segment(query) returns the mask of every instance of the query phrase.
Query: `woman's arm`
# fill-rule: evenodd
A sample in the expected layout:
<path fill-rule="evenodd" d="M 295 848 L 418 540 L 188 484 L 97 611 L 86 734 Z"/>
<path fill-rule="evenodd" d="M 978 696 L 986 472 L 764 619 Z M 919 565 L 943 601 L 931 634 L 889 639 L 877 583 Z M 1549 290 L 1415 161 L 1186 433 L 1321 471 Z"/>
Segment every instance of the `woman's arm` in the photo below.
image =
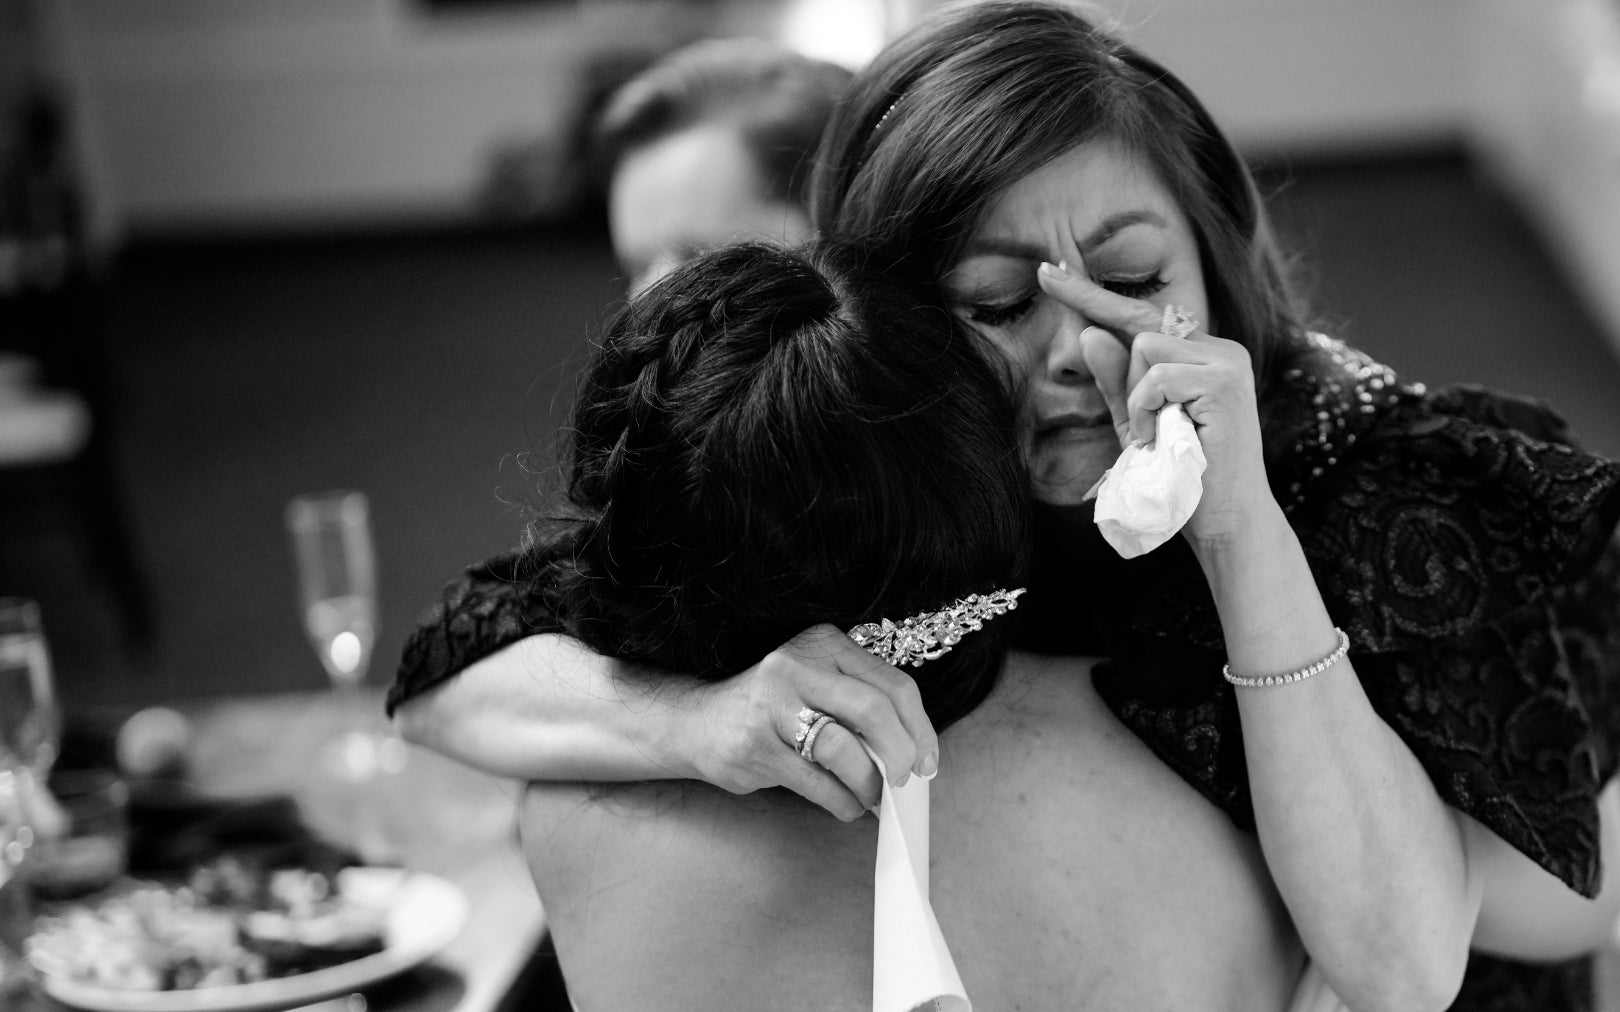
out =
<path fill-rule="evenodd" d="M 400 733 L 409 741 L 497 775 L 523 780 L 608 781 L 693 777 L 693 769 L 681 769 L 676 743 L 695 707 L 671 705 L 682 696 L 669 685 L 660 699 L 653 696 L 649 680 L 632 678 L 628 664 L 595 653 L 559 633 L 528 636 L 471 665 L 443 683 L 398 705 L 394 718 Z"/>
<path fill-rule="evenodd" d="M 938 742 L 911 679 L 872 657 L 832 626 L 809 629 L 739 675 L 714 683 L 646 670 L 596 653 L 564 635 L 546 634 L 523 638 L 396 707 L 395 722 L 406 739 L 495 774 L 526 780 L 582 780 L 701 779 L 735 793 L 785 786 L 845 820 L 857 818 L 878 801 L 882 778 L 852 731 L 866 739 L 902 781 L 914 770 L 928 776 L 937 766 Z M 807 706 L 835 715 L 841 724 L 822 731 L 812 764 L 799 756 L 792 741 L 800 708 Z"/>
<path fill-rule="evenodd" d="M 1466 846 L 1462 817 L 1443 803 L 1423 767 L 1394 731 L 1375 713 L 1347 658 L 1312 678 L 1280 686 L 1239 688 L 1237 696 L 1257 828 L 1267 862 L 1312 956 L 1347 1004 L 1356 1009 L 1443 1009 L 1450 1004 L 1461 982 L 1486 883 Z M 1303 667 L 1333 651 L 1337 637 L 1298 541 L 1275 502 L 1243 511 L 1248 527 L 1234 522 L 1230 540 L 1198 550 L 1219 611 L 1231 669 L 1241 675 L 1280 675 Z"/>
<path fill-rule="evenodd" d="M 1444 804 L 1419 761 L 1372 707 L 1347 659 L 1310 679 L 1277 687 L 1239 689 L 1238 701 L 1257 830 L 1270 869 L 1308 949 L 1337 993 L 1360 1012 L 1446 1008 L 1460 986 L 1485 886 L 1466 849 L 1461 816 Z M 1202 501 L 1185 531 L 1200 561 L 1220 616 L 1231 668 L 1244 675 L 1283 674 L 1305 666 L 1333 651 L 1337 635 L 1303 551 L 1270 491 L 1265 473 L 1252 366 L 1243 347 L 1199 332 L 1181 340 L 1158 334 L 1160 307 L 1107 291 L 1086 278 L 1083 269 L 1040 267 L 1042 290 L 1093 324 L 1080 335 L 1086 363 L 1108 403 L 1123 441 L 1154 438 L 1156 413 L 1165 403 L 1180 403 L 1197 426 L 1207 460 Z"/>

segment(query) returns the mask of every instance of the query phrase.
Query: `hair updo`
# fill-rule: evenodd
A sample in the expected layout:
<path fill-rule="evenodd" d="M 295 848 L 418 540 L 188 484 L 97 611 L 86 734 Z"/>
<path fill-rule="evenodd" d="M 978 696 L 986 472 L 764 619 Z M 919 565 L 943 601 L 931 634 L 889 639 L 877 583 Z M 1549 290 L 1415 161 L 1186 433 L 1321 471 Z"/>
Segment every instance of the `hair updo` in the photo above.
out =
<path fill-rule="evenodd" d="M 811 624 L 840 626 L 938 609 L 959 597 L 1017 585 L 1026 564 L 1028 479 L 1020 459 L 1006 378 L 977 338 L 929 296 L 873 274 L 859 252 L 845 246 L 817 245 L 794 251 L 751 242 L 703 254 L 631 300 L 614 319 L 581 380 L 565 464 L 567 516 L 537 530 L 538 584 L 566 631 L 601 653 L 712 681 L 736 674 Z M 935 725 L 944 726 L 972 709 L 992 687 L 1012 618 L 994 621 L 915 673 Z"/>

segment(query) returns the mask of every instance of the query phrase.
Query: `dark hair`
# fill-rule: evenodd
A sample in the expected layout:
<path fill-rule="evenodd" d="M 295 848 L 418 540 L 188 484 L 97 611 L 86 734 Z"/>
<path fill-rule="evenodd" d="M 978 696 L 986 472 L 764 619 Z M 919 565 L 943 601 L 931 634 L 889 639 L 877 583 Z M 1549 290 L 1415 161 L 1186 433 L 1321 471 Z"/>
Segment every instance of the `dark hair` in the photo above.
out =
<path fill-rule="evenodd" d="M 825 236 L 859 236 L 877 247 L 891 266 L 917 279 L 935 280 L 953 263 L 999 193 L 1085 141 L 1113 139 L 1147 160 L 1188 218 L 1199 247 L 1210 305 L 1209 331 L 1244 344 L 1251 354 L 1261 392 L 1295 362 L 1303 324 L 1251 172 L 1195 95 L 1166 68 L 1097 26 L 1074 5 L 1051 0 L 988 0 L 942 11 L 892 43 L 856 78 L 826 132 L 811 189 L 812 221 Z"/>
<path fill-rule="evenodd" d="M 872 273 L 861 254 L 844 246 L 818 245 L 797 251 L 751 242 L 704 253 L 631 300 L 614 320 L 581 381 L 565 463 L 569 517 L 540 530 L 534 556 L 542 565 L 537 582 L 566 631 L 600 652 L 713 681 L 736 673 L 812 624 L 852 625 L 940 608 L 959 597 L 1017 585 L 1026 561 L 1028 481 L 1014 439 L 1014 409 L 992 353 L 939 302 Z M 994 684 L 1011 618 L 994 620 L 917 673 L 924 703 L 942 727 L 974 708 Z"/>
<path fill-rule="evenodd" d="M 674 52 L 622 86 L 613 96 L 598 121 L 596 139 L 597 154 L 609 175 L 629 152 L 701 123 L 722 122 L 734 125 L 758 167 L 769 197 L 805 206 L 810 168 L 821 134 L 852 74 L 842 67 L 804 56 L 760 40 L 724 39 L 695 43 Z"/>

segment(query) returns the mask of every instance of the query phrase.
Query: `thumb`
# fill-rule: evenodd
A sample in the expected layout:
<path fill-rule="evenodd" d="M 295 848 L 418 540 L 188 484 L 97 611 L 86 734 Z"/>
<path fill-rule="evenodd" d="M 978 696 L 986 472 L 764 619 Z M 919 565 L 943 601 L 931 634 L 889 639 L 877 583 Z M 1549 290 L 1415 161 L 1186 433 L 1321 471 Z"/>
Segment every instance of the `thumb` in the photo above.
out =
<path fill-rule="evenodd" d="M 1093 326 L 1087 328 L 1080 336 L 1083 358 L 1105 400 L 1122 447 L 1131 444 L 1130 417 L 1127 399 L 1126 382 L 1130 364 L 1130 351 L 1117 337 L 1102 328 Z"/>

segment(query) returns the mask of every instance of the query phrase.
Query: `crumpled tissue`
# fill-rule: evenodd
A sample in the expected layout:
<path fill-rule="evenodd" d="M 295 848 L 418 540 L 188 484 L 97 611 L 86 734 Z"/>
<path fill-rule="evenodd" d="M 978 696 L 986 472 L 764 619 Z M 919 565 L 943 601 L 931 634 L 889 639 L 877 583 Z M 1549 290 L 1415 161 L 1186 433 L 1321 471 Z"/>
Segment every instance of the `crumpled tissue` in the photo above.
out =
<path fill-rule="evenodd" d="M 1197 507 L 1202 494 L 1202 478 L 1207 462 L 1194 426 L 1179 404 L 1170 404 L 1158 411 L 1155 441 L 1146 445 L 1136 444 L 1126 447 L 1098 485 L 1094 518 L 1104 538 L 1122 558 L 1133 558 L 1157 548 L 1181 530 Z"/>

